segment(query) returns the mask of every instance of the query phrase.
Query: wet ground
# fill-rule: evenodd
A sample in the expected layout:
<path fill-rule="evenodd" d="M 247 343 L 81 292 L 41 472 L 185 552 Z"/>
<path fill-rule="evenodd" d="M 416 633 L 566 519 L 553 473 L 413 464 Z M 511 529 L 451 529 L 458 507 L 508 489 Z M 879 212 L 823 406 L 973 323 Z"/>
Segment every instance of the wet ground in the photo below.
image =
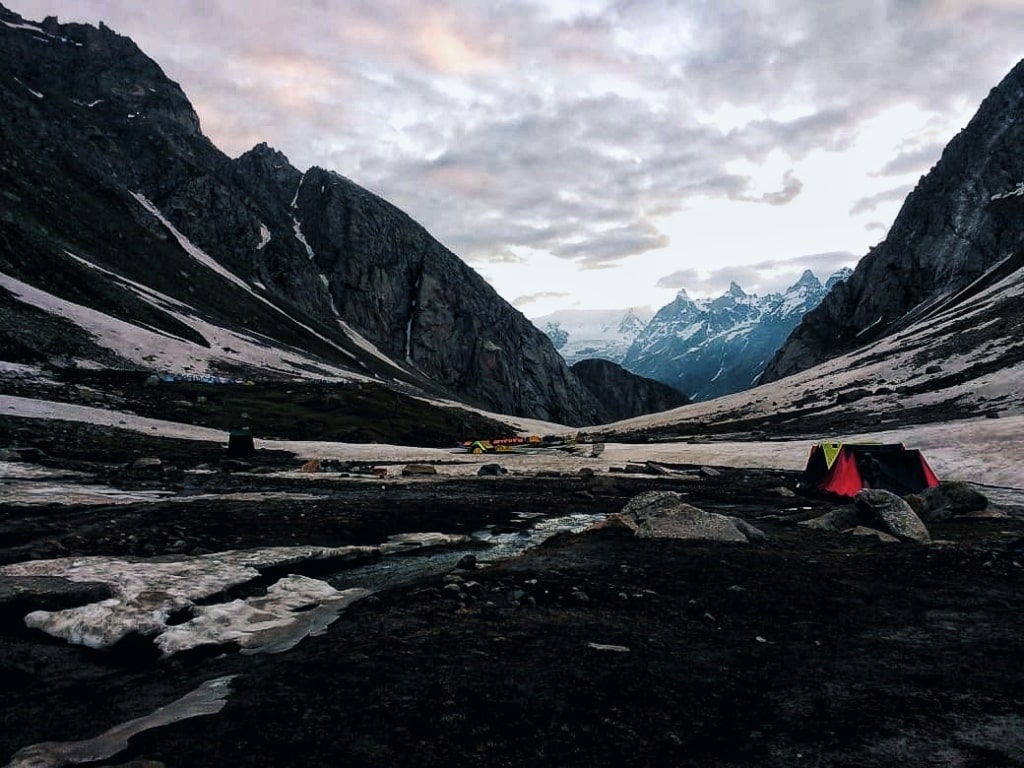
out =
<path fill-rule="evenodd" d="M 32 743 L 86 739 L 159 709 L 208 681 L 233 676 L 223 710 L 139 733 L 117 755 L 82 765 L 117 765 L 146 760 L 173 766 L 662 766 L 1024 766 L 1024 595 L 1024 526 L 1019 518 L 958 519 L 930 526 L 935 545 L 886 544 L 872 538 L 811 531 L 795 524 L 830 509 L 831 503 L 782 494 L 796 484 L 794 472 L 669 467 L 669 474 L 513 474 L 495 477 L 368 478 L 360 471 L 312 480 L 276 473 L 297 463 L 292 457 L 261 452 L 252 462 L 222 462 L 215 446 L 148 442 L 138 450 L 160 449 L 166 462 L 159 471 L 131 470 L 86 451 L 38 460 L 35 467 L 84 472 L 91 482 L 134 494 L 167 492 L 163 500 L 101 503 L 6 504 L 0 511 L 1 562 L 87 555 L 179 557 L 260 546 L 378 544 L 393 534 L 428 531 L 465 534 L 473 540 L 459 551 L 353 564 L 351 568 L 298 567 L 338 588 L 367 585 L 377 593 L 351 606 L 324 632 L 281 654 L 246 655 L 224 645 L 160 659 L 148 639 L 135 637 L 106 652 L 68 645 L 22 626 L 25 600 L 0 604 L 0 763 Z M 743 517 L 769 534 L 766 542 L 750 545 L 641 540 L 620 529 L 557 533 L 620 509 L 630 498 L 651 488 L 678 490 L 696 507 Z M 511 558 L 509 549 L 551 518 L 551 538 Z M 456 568 L 464 554 L 474 554 L 480 566 Z M 224 597 L 260 591 L 256 583 Z"/>

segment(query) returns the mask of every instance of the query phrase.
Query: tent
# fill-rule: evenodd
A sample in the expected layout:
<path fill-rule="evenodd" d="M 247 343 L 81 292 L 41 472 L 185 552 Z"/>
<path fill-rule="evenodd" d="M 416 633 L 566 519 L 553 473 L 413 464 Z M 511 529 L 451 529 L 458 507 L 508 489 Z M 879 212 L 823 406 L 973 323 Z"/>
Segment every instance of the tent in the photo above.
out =
<path fill-rule="evenodd" d="M 902 495 L 919 492 L 939 484 L 939 480 L 919 451 L 905 448 L 902 444 L 820 442 L 813 446 L 799 484 L 802 488 L 851 497 L 864 488 L 879 488 Z"/>

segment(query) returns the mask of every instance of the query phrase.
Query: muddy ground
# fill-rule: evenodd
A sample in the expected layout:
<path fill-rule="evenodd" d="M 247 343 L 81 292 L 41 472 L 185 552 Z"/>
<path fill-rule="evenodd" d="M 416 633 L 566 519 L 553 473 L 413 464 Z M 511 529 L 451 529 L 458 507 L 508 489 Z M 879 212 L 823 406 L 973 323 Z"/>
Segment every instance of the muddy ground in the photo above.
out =
<path fill-rule="evenodd" d="M 677 465 L 666 476 L 603 472 L 591 477 L 528 474 L 462 478 L 368 479 L 358 471 L 312 482 L 274 473 L 297 464 L 291 455 L 261 452 L 249 462 L 225 461 L 219 446 L 169 441 L 126 444 L 124 434 L 107 435 L 117 457 L 80 449 L 28 457 L 43 466 L 81 470 L 92 481 L 126 490 L 172 490 L 170 501 L 83 506 L 6 504 L 0 511 L 1 562 L 91 554 L 178 557 L 256 546 L 374 544 L 397 532 L 515 530 L 531 525 L 529 514 L 615 513 L 633 496 L 653 488 L 681 491 L 696 507 L 743 517 L 769 535 L 753 545 L 640 540 L 620 528 L 560 535 L 514 559 L 412 578 L 353 605 L 323 633 L 282 654 L 243 655 L 228 646 L 160 659 L 146 638 L 134 638 L 107 652 L 67 645 L 21 625 L 26 597 L 0 603 L 0 764 L 32 743 L 86 739 L 165 705 L 209 680 L 235 674 L 224 710 L 141 733 L 117 756 L 85 765 L 246 766 L 951 766 L 1024 766 L 1024 569 L 1024 526 L 1018 517 L 955 520 L 930 525 L 934 545 L 887 544 L 872 538 L 806 530 L 795 523 L 830 509 L 833 502 L 782 495 L 778 487 L 794 488 L 796 472 L 719 469 L 717 476 Z M 241 491 L 312 495 L 295 498 L 182 500 L 189 496 Z M 131 452 L 162 455 L 163 467 L 147 473 L 124 468 Z M 35 596 L 33 607 L 77 599 Z M 344 573 L 313 575 L 343 584 Z"/>

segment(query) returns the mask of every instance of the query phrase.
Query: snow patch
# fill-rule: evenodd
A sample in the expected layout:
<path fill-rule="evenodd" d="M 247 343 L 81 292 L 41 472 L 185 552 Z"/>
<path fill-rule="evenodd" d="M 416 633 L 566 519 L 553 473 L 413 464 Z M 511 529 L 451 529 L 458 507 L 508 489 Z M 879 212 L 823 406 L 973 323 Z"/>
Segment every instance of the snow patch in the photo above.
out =
<path fill-rule="evenodd" d="M 271 233 L 268 227 L 262 222 L 260 222 L 260 241 L 256 248 L 258 251 L 263 249 L 271 240 Z"/>
<path fill-rule="evenodd" d="M 28 92 L 34 96 L 39 99 L 44 99 L 44 94 L 33 89 L 26 84 L 17 77 L 13 77 L 13 79 L 25 88 Z"/>
<path fill-rule="evenodd" d="M 315 256 L 313 250 L 306 239 L 302 231 L 300 221 L 295 217 L 293 217 L 293 223 L 294 225 L 293 229 L 295 237 L 304 247 L 309 259 L 313 260 Z"/>
<path fill-rule="evenodd" d="M 179 722 L 193 717 L 215 714 L 222 710 L 231 691 L 230 684 L 235 675 L 231 675 L 206 681 L 189 693 L 149 714 L 118 725 L 91 739 L 67 742 L 46 742 L 23 748 L 13 755 L 7 768 L 33 768 L 95 762 L 108 759 L 127 749 L 131 738 L 145 731 Z"/>

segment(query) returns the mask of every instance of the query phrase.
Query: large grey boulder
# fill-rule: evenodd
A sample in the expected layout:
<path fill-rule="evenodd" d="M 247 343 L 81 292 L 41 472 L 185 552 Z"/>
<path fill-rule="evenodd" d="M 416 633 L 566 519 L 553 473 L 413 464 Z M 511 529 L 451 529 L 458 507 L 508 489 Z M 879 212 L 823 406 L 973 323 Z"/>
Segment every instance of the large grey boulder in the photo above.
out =
<path fill-rule="evenodd" d="M 639 538 L 668 538 L 749 543 L 750 537 L 740 529 L 735 519 L 714 513 L 710 513 L 686 503 L 678 493 L 667 491 L 651 491 L 637 496 L 625 505 L 621 514 L 636 521 L 637 527 L 635 535 Z"/>
<path fill-rule="evenodd" d="M 854 501 L 863 522 L 873 528 L 877 528 L 893 535 L 902 540 L 908 540 L 920 543 L 929 543 L 931 539 L 929 532 L 922 521 L 906 501 L 894 493 L 878 489 L 863 489 L 856 494 Z"/>

